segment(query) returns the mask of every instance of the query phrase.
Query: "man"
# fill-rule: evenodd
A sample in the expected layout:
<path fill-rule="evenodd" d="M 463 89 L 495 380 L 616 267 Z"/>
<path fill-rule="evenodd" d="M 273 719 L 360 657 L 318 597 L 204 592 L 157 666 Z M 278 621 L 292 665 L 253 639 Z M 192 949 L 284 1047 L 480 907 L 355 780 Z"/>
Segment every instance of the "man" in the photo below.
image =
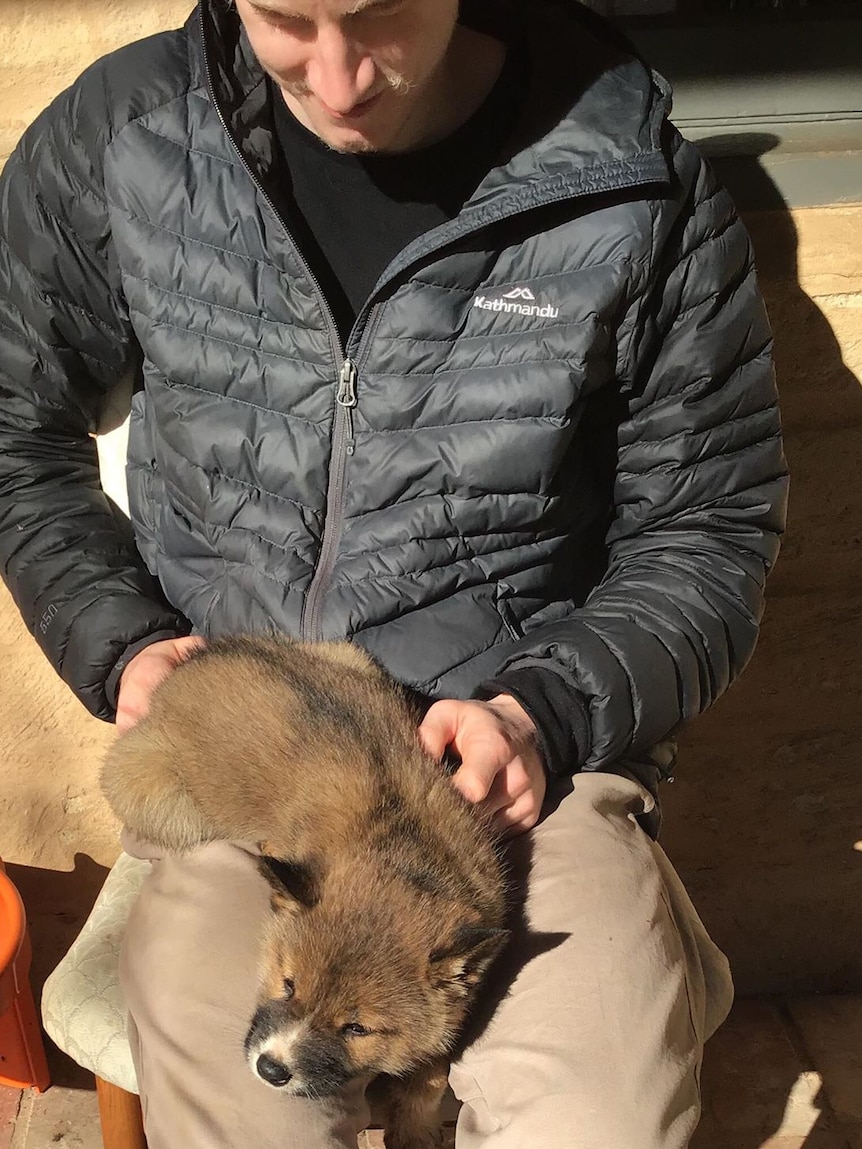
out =
<path fill-rule="evenodd" d="M 6 578 L 44 651 L 91 711 L 126 728 L 145 711 L 151 689 L 194 644 L 216 634 L 273 628 L 311 640 L 348 636 L 433 702 L 419 731 L 430 751 L 461 759 L 453 784 L 489 808 L 507 836 L 524 920 L 498 978 L 506 998 L 452 1068 L 460 1149 L 682 1149 L 697 1122 L 701 1046 L 729 1009 L 730 976 L 658 845 L 655 789 L 671 762 L 654 748 L 724 691 L 750 657 L 783 521 L 785 475 L 764 317 L 745 234 L 726 195 L 668 122 L 669 93 L 613 30 L 571 1 L 448 0 L 204 0 L 183 30 L 130 46 L 94 66 L 29 130 L 3 176 L 1 552 Z M 183 858 L 157 858 L 127 929 L 123 974 L 150 1149 L 350 1146 L 369 1115 L 361 1092 L 330 1103 L 286 1097 L 252 1078 L 240 1047 L 254 995 L 255 942 L 268 897 L 245 854 L 224 843 Z M 91 435 L 123 376 L 134 376 L 128 469 L 134 544 L 100 489 Z"/>

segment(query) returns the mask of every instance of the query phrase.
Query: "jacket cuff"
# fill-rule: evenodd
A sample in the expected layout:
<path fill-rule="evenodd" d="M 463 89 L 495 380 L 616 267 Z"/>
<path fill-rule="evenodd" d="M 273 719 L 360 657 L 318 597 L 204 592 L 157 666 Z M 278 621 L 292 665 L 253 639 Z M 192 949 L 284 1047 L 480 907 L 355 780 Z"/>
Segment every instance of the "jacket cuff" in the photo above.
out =
<path fill-rule="evenodd" d="M 123 672 L 133 658 L 141 651 L 155 642 L 181 637 L 189 631 L 174 629 L 163 629 L 149 634 L 136 640 L 127 646 L 115 664 L 105 683 L 105 696 L 115 718 L 120 681 Z"/>
<path fill-rule="evenodd" d="M 586 700 L 554 672 L 534 667 L 505 671 L 495 678 L 481 684 L 474 693 L 475 698 L 486 701 L 501 693 L 509 694 L 521 704 L 536 726 L 539 746 L 548 774 L 564 776 L 573 774 L 587 757 L 590 746 L 589 712 Z"/>

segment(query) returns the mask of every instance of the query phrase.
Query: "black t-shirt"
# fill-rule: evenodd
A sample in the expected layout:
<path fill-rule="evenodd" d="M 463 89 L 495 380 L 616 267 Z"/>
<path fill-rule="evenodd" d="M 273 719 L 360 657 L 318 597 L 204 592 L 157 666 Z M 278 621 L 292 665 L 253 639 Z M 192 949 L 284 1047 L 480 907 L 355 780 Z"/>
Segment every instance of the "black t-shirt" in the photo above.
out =
<path fill-rule="evenodd" d="M 412 240 L 455 216 L 492 167 L 513 126 L 526 88 L 526 60 L 524 52 L 509 44 L 501 74 L 485 101 L 468 121 L 448 137 L 428 147 L 401 154 L 344 154 L 332 150 L 294 118 L 275 83 L 270 82 L 276 135 L 285 161 L 281 168 L 287 194 L 277 200 L 332 309 L 343 342 L 384 269 Z"/>

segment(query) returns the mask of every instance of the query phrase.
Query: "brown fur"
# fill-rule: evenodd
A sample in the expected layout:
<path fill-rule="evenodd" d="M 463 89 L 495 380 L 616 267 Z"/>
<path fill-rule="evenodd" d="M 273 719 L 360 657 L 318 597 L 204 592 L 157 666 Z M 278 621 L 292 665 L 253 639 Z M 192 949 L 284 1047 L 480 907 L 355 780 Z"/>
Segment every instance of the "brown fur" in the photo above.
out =
<path fill-rule="evenodd" d="M 273 914 L 265 941 L 261 993 L 245 1046 L 254 1072 L 300 1095 L 334 1094 L 350 1079 L 388 1075 L 388 1149 L 424 1149 L 437 1143 L 433 1121 L 445 1079 L 445 1061 L 483 974 L 505 941 L 503 879 L 489 826 L 455 790 L 443 766 L 424 753 L 416 735 L 417 716 L 402 692 L 362 651 L 347 644 L 305 645 L 278 638 L 221 639 L 180 666 L 153 695 L 149 716 L 114 744 L 103 767 L 102 786 L 115 812 L 136 835 L 176 852 L 219 838 L 255 845 L 272 860 L 260 863 L 273 888 Z"/>

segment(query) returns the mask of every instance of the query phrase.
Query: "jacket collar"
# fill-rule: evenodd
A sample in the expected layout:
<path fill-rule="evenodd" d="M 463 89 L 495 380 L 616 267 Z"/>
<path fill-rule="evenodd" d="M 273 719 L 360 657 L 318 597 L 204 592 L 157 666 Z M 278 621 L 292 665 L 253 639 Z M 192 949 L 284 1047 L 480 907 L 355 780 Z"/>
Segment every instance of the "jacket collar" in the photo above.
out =
<path fill-rule="evenodd" d="M 651 71 L 624 36 L 603 19 L 573 0 L 533 0 L 528 18 L 518 0 L 490 0 L 512 13 L 510 25 L 526 44 L 530 63 L 530 85 L 521 116 L 507 152 L 474 195 L 473 203 L 501 195 L 528 203 L 532 199 L 557 199 L 601 189 L 607 183 L 617 187 L 669 178 L 661 141 L 663 126 L 671 107 L 670 87 L 662 77 Z M 469 17 L 479 9 L 488 10 L 488 0 L 470 0 L 462 5 Z"/>
<path fill-rule="evenodd" d="M 207 89 L 229 133 L 252 168 L 260 176 L 266 177 L 276 162 L 276 144 L 265 74 L 256 59 L 235 8 L 228 0 L 198 0 L 197 8 L 189 18 L 186 27 L 192 41 L 193 61 L 201 86 Z"/>

